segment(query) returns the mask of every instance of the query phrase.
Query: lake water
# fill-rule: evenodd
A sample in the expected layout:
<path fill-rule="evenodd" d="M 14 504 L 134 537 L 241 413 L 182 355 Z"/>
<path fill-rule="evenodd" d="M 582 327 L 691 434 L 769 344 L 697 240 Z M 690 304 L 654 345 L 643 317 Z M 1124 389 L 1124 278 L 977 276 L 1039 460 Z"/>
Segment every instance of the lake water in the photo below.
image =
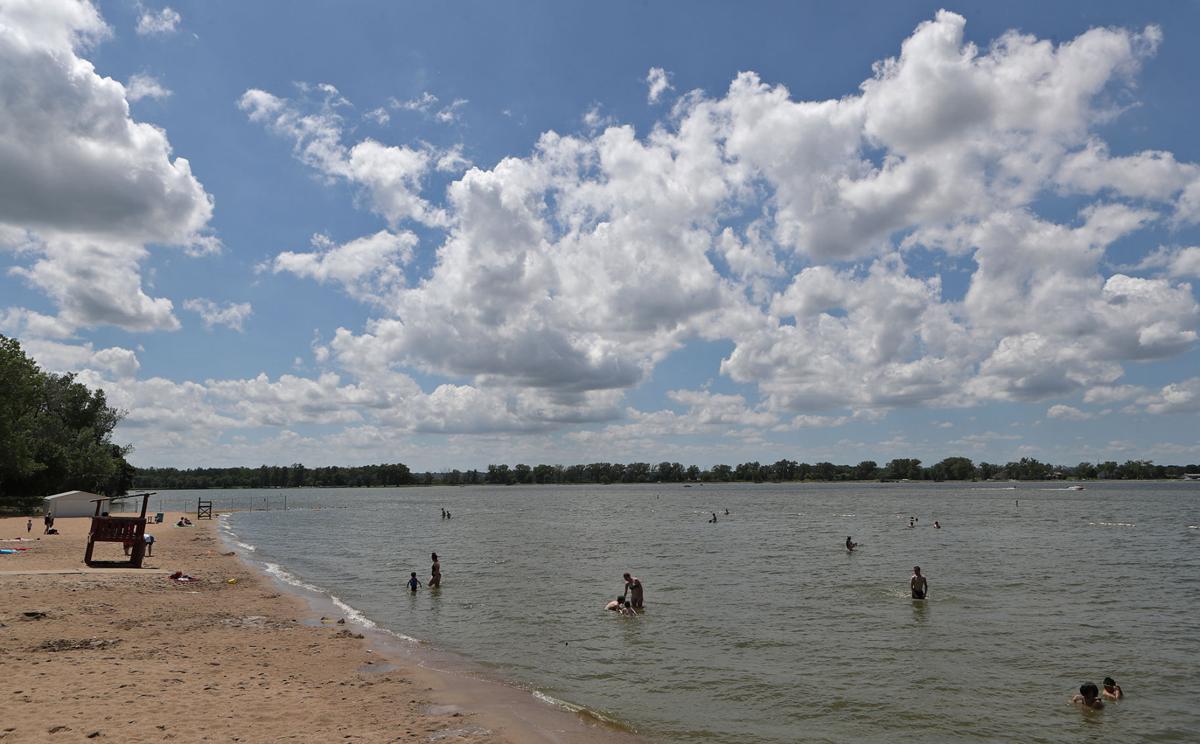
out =
<path fill-rule="evenodd" d="M 273 510 L 233 514 L 228 524 L 254 556 L 338 597 L 380 626 L 470 659 L 540 695 L 576 704 L 628 725 L 653 742 L 926 742 L 931 741 L 1094 742 L 1196 742 L 1200 736 L 1200 483 L 1099 483 L 1075 493 L 1055 484 L 911 484 L 430 488 L 290 491 L 290 506 L 345 507 L 279 510 L 282 493 L 211 491 L 219 509 L 270 497 Z M 1083 714 L 1066 703 L 1080 683 L 1115 676 L 1128 698 L 1098 714 Z M 624 570 L 643 579 L 647 611 L 638 618 L 622 618 L 602 607 L 622 590 Z M 425 582 L 433 550 L 441 556 L 444 585 L 412 595 L 403 586 L 412 570 Z M 916 563 L 929 578 L 930 600 L 911 601 L 907 581 Z M 862 545 L 851 555 L 842 546 L 848 534 Z M 195 492 L 167 496 L 194 505 Z"/>

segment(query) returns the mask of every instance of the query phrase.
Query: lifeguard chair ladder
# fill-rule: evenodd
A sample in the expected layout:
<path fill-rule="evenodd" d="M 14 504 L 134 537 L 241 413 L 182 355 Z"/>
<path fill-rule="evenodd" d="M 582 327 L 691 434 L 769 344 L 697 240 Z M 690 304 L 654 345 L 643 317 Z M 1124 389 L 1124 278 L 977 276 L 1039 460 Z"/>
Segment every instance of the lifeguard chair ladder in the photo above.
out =
<path fill-rule="evenodd" d="M 118 567 L 141 568 L 145 552 L 144 538 L 148 500 L 153 493 L 144 493 L 139 517 L 118 516 L 109 516 L 107 511 L 102 512 L 102 504 L 113 501 L 112 498 L 95 499 L 95 512 L 92 518 L 84 560 L 89 567 Z M 129 561 L 93 561 L 94 544 L 98 542 L 119 542 L 123 544 L 131 544 L 131 555 Z"/>
<path fill-rule="evenodd" d="M 212 519 L 212 508 L 213 502 L 210 500 L 206 500 L 198 499 L 197 515 L 197 519 Z"/>

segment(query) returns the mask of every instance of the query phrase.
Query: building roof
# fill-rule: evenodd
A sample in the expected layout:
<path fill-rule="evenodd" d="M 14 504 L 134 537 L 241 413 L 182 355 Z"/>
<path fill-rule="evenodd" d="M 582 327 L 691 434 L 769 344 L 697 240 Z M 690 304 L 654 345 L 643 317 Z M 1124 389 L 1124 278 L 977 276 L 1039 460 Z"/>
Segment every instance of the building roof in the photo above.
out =
<path fill-rule="evenodd" d="M 88 499 L 99 499 L 104 497 L 89 492 L 77 490 L 73 490 L 52 495 L 45 497 L 45 500 L 49 500 L 66 499 L 73 500 L 77 498 L 84 497 Z"/>

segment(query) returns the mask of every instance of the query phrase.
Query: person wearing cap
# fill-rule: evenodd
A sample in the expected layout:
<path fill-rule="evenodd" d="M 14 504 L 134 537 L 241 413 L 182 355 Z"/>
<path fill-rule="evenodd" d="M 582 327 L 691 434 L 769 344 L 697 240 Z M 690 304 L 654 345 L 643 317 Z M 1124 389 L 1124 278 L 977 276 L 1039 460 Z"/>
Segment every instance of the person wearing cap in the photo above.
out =
<path fill-rule="evenodd" d="M 1103 688 L 1100 694 L 1103 698 L 1113 700 L 1119 700 L 1123 698 L 1123 692 L 1120 686 L 1116 683 L 1114 679 L 1110 677 L 1106 677 L 1103 682 Z"/>

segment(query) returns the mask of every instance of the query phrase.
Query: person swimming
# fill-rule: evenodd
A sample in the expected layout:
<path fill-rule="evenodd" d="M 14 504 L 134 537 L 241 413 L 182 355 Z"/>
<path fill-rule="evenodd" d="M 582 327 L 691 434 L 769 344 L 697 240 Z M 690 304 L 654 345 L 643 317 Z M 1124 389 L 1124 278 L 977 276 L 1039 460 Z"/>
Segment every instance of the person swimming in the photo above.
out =
<path fill-rule="evenodd" d="M 1119 700 L 1123 698 L 1123 692 L 1120 686 L 1116 683 L 1114 679 L 1110 677 L 1106 677 L 1103 681 L 1103 688 L 1100 693 L 1102 697 L 1112 700 Z"/>
<path fill-rule="evenodd" d="M 1104 704 L 1099 698 L 1099 690 L 1095 684 L 1089 682 L 1080 686 L 1079 693 L 1072 697 L 1071 702 L 1086 710 L 1098 710 L 1103 709 Z"/>
<path fill-rule="evenodd" d="M 853 551 L 857 547 L 858 543 L 852 541 L 851 536 L 847 536 L 845 546 L 848 551 Z"/>
<path fill-rule="evenodd" d="M 910 580 L 910 586 L 911 594 L 913 599 L 926 599 L 928 591 L 928 586 L 926 577 L 922 575 L 921 570 L 919 566 L 914 566 L 913 570 L 913 574 Z"/>
<path fill-rule="evenodd" d="M 934 524 L 934 528 L 937 529 L 941 529 L 939 521 L 935 520 Z"/>
<path fill-rule="evenodd" d="M 625 601 L 623 606 L 620 609 L 621 614 L 624 616 L 636 616 L 637 614 L 631 605 L 631 601 Z"/>
<path fill-rule="evenodd" d="M 615 600 L 610 601 L 606 604 L 605 609 L 611 611 L 620 611 L 626 601 L 624 595 L 618 595 Z"/>
<path fill-rule="evenodd" d="M 409 588 L 412 593 L 416 593 L 419 586 L 423 585 L 418 578 L 415 571 L 410 573 L 410 578 L 407 583 Z"/>

